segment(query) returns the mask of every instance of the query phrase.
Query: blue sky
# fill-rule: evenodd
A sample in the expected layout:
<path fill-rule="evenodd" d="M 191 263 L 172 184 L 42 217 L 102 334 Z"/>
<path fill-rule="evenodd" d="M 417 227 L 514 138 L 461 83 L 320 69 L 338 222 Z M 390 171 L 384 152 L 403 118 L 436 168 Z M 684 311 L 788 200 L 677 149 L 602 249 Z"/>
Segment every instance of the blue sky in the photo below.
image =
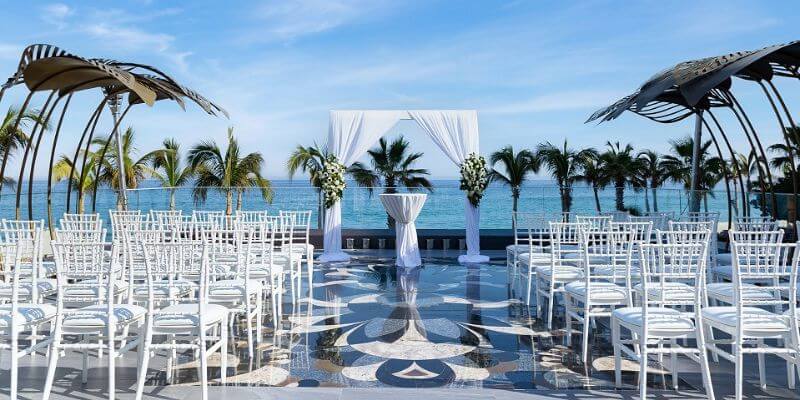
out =
<path fill-rule="evenodd" d="M 797 39 L 795 25 L 800 15 L 796 1 L 476 1 L 286 0 L 255 2 L 197 1 L 193 2 L 114 1 L 56 3 L 7 1 L 3 6 L 7 17 L 0 28 L 0 73 L 7 76 L 15 71 L 21 50 L 29 43 L 51 43 L 84 56 L 136 61 L 157 66 L 230 110 L 231 120 L 210 118 L 194 106 L 184 112 L 174 104 L 137 107 L 126 120 L 136 129 L 141 152 L 156 148 L 164 137 L 177 137 L 186 149 L 200 139 L 223 140 L 226 126 L 233 126 L 244 148 L 265 155 L 267 176 L 285 179 L 285 158 L 297 144 L 325 143 L 329 109 L 380 108 L 394 109 L 459 108 L 478 109 L 483 154 L 505 145 L 532 147 L 541 142 L 567 140 L 574 146 L 603 146 L 608 139 L 667 152 L 669 139 L 689 134 L 692 122 L 664 126 L 631 114 L 601 125 L 583 123 L 590 113 L 628 93 L 653 74 L 680 61 Z M 415 149 L 427 153 L 421 164 L 436 177 L 456 177 L 457 171 L 411 122 L 402 122 L 390 134 L 407 134 Z M 736 81 L 736 88 L 767 142 L 779 140 L 777 128 L 754 85 Z M 77 138 L 100 94 L 93 92 L 77 96 L 62 135 Z M 795 81 L 779 81 L 791 104 L 798 104 L 800 85 Z M 19 88 L 3 99 L 2 108 L 21 102 L 23 91 Z M 66 140 L 59 152 L 71 152 L 74 141 Z M 745 140 L 735 135 L 734 144 L 744 151 Z"/>

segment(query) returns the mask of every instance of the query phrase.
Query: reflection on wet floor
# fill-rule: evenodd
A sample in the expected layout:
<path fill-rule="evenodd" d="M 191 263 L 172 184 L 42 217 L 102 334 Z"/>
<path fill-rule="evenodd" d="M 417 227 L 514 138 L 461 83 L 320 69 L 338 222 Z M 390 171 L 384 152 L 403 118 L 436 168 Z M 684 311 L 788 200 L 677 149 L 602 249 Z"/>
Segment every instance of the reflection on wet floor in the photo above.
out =
<path fill-rule="evenodd" d="M 348 263 L 315 266 L 313 297 L 285 303 L 283 323 L 277 335 L 269 328 L 263 328 L 264 336 L 253 360 L 248 359 L 246 344 L 240 341 L 229 355 L 228 383 L 246 385 L 360 387 L 469 387 L 520 389 L 613 389 L 613 360 L 608 328 L 599 323 L 590 338 L 592 353 L 588 365 L 583 365 L 576 350 L 565 346 L 562 318 L 553 323 L 559 330 L 549 332 L 528 310 L 516 279 L 509 275 L 504 260 L 480 265 L 458 265 L 453 258 L 428 258 L 420 268 L 398 268 L 393 265 L 393 259 L 362 256 Z M 162 371 L 148 377 L 148 385 L 189 384 L 196 382 L 198 365 L 189 354 L 178 356 L 170 372 Z M 649 380 L 652 387 L 663 388 L 671 380 L 666 369 L 654 362 Z M 627 388 L 635 388 L 638 364 L 624 361 L 624 382 Z M 682 380 L 681 389 L 697 389 Z M 212 357 L 209 366 L 219 365 L 219 357 Z"/>

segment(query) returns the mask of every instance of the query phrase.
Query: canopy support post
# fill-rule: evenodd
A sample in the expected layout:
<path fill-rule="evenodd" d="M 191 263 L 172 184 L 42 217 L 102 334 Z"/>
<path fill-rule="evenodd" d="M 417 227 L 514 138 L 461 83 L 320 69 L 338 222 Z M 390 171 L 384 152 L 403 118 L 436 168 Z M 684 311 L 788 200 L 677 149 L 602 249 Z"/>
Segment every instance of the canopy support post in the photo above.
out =
<path fill-rule="evenodd" d="M 690 195 L 689 212 L 699 212 L 701 195 L 699 192 L 700 174 L 699 166 L 700 158 L 700 152 L 702 137 L 702 109 L 697 109 L 696 111 L 695 128 L 694 133 L 691 166 Z"/>
<path fill-rule="evenodd" d="M 125 161 L 124 159 L 123 142 L 118 125 L 119 115 L 119 104 L 122 98 L 118 95 L 114 95 L 109 103 L 113 117 L 114 127 L 113 135 L 116 139 L 118 170 L 120 204 L 119 205 L 123 211 L 128 209 L 126 180 Z"/>

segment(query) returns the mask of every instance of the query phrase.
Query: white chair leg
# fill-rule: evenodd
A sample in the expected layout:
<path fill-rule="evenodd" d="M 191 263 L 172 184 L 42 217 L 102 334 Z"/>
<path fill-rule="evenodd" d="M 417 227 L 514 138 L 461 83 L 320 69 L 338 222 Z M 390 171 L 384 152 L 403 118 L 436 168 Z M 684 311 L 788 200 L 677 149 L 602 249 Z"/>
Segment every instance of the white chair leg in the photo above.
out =
<path fill-rule="evenodd" d="M 710 369 L 708 356 L 708 352 L 705 345 L 705 337 L 702 329 L 697 329 L 698 334 L 697 345 L 699 352 L 701 372 L 707 397 L 708 400 L 714 400 L 714 396 L 713 383 L 711 379 Z"/>
<path fill-rule="evenodd" d="M 208 369 L 207 348 L 206 337 L 201 337 L 199 344 L 199 362 L 200 368 L 199 375 L 201 383 L 201 400 L 208 400 Z M 205 329 L 204 327 L 199 329 Z"/>
<path fill-rule="evenodd" d="M 647 383 L 647 369 L 648 359 L 646 341 L 644 337 L 640 341 L 639 348 L 640 346 L 640 362 L 639 383 L 640 399 L 644 400 L 646 399 Z"/>
<path fill-rule="evenodd" d="M 56 322 L 53 336 L 53 340 L 50 346 L 48 368 L 45 383 L 43 390 L 43 400 L 48 400 L 53 385 L 54 377 L 60 353 L 60 348 L 61 326 L 60 322 Z"/>
<path fill-rule="evenodd" d="M 221 337 L 220 356 L 221 356 L 220 363 L 220 378 L 222 385 L 226 384 L 227 378 L 227 365 L 228 351 L 227 353 L 228 337 L 226 329 L 220 329 L 221 333 Z M 250 351 L 252 352 L 252 341 Z M 252 353 L 249 358 L 252 360 Z M 249 322 L 249 315 L 248 320 Z"/>
<path fill-rule="evenodd" d="M 735 361 L 735 400 L 742 400 L 743 370 L 743 361 L 742 346 L 736 339 L 733 346 Z"/>
<path fill-rule="evenodd" d="M 555 293 L 551 290 L 549 294 L 548 300 L 547 317 L 547 327 L 550 332 L 552 329 L 552 321 L 554 312 L 553 307 L 554 309 L 554 301 Z"/>
<path fill-rule="evenodd" d="M 588 341 L 591 327 L 591 323 L 592 319 L 589 314 L 589 307 L 584 306 L 583 322 L 582 343 L 582 360 L 585 365 L 588 361 L 588 356 L 589 350 Z"/>
<path fill-rule="evenodd" d="M 621 388 L 621 370 L 620 329 L 618 321 L 612 317 L 611 322 L 611 330 L 614 361 L 615 388 Z"/>
<path fill-rule="evenodd" d="M 142 398 L 145 381 L 151 352 L 150 346 L 152 342 L 152 332 L 149 326 L 146 330 L 143 343 L 141 344 L 142 348 L 141 363 L 137 380 L 136 400 L 141 400 Z"/>
<path fill-rule="evenodd" d="M 759 380 L 760 386 L 762 390 L 766 390 L 767 385 L 766 382 L 765 358 L 765 356 L 763 353 L 758 353 L 757 356 L 759 372 Z M 757 347 L 763 347 L 763 339 L 759 339 L 757 342 Z M 787 343 L 784 341 L 785 344 L 789 344 Z"/>
<path fill-rule="evenodd" d="M 10 376 L 10 399 L 17 400 L 18 382 L 19 357 L 18 354 L 18 339 L 19 333 L 15 326 L 12 325 L 11 332 L 10 357 L 11 357 Z"/>

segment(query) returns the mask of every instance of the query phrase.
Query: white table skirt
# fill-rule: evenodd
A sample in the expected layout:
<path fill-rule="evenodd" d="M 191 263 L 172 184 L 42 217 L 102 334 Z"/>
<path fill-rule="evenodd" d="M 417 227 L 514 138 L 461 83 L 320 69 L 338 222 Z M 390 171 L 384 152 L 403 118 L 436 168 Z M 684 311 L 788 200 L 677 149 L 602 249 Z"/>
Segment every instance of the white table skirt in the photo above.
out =
<path fill-rule="evenodd" d="M 400 194 L 381 194 L 380 199 L 387 212 L 396 222 L 396 265 L 406 267 L 421 265 L 421 259 L 418 246 L 418 241 L 416 229 L 414 222 L 421 211 L 427 196 L 421 193 L 404 193 Z"/>

